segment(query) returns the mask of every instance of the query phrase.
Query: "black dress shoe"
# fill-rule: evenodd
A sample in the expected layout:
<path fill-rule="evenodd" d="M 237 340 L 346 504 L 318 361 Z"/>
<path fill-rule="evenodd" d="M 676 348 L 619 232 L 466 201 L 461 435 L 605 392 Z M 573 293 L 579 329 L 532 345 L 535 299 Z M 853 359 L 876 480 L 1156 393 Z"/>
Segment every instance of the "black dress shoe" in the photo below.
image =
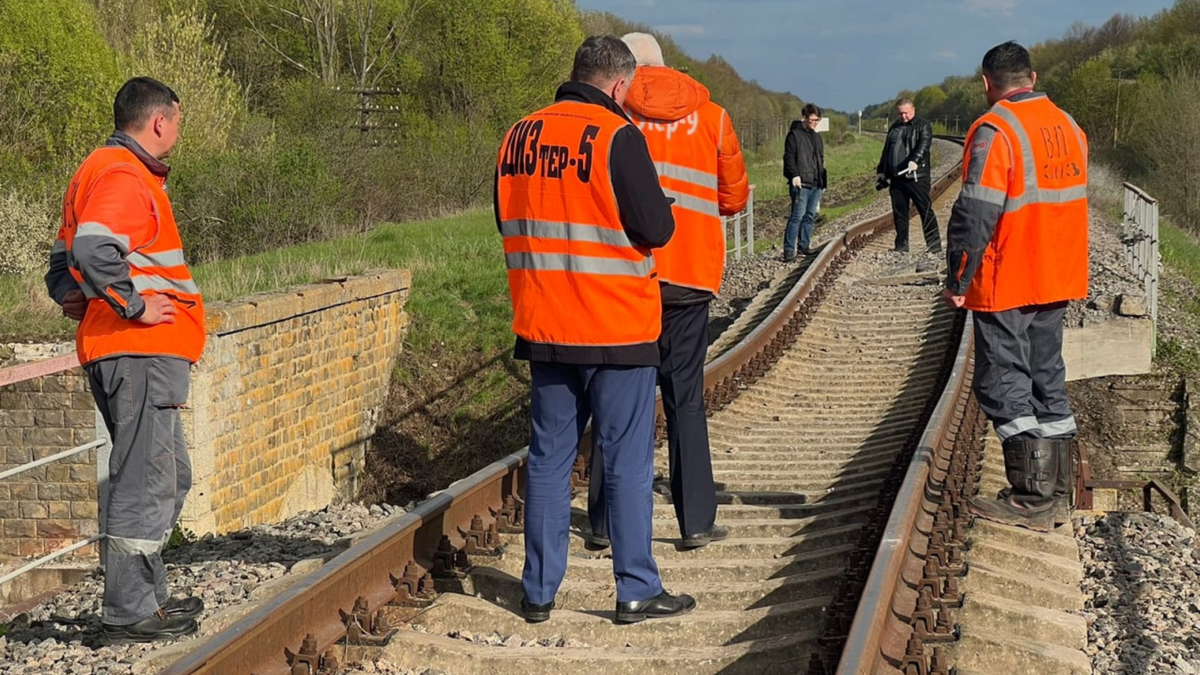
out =
<path fill-rule="evenodd" d="M 627 624 L 636 623 L 651 618 L 659 618 L 683 615 L 695 609 L 696 603 L 694 599 L 688 595 L 673 596 L 664 591 L 659 595 L 649 599 L 640 601 L 618 602 L 616 608 L 616 624 Z"/>
<path fill-rule="evenodd" d="M 609 538 L 605 536 L 596 534 L 589 532 L 585 532 L 581 535 L 584 541 L 584 549 L 590 551 L 601 551 L 609 548 L 611 544 Z"/>
<path fill-rule="evenodd" d="M 810 256 L 814 253 L 811 248 L 803 247 L 799 249 L 799 254 L 805 256 Z"/>
<path fill-rule="evenodd" d="M 727 528 L 719 525 L 715 525 L 709 532 L 690 535 L 685 535 L 682 539 L 682 547 L 686 549 L 700 548 L 714 541 L 719 541 L 727 538 L 729 533 Z"/>
<path fill-rule="evenodd" d="M 138 642 L 168 641 L 194 633 L 198 630 L 198 623 L 192 618 L 171 618 L 160 609 L 153 615 L 136 623 L 125 625 L 102 624 L 100 639 L 101 645 L 111 645 Z"/>
<path fill-rule="evenodd" d="M 528 602 L 526 598 L 522 597 L 520 604 L 524 617 L 527 623 L 540 623 L 549 619 L 550 612 L 554 607 L 554 601 L 542 604 L 533 604 Z"/>
<path fill-rule="evenodd" d="M 162 611 L 170 618 L 195 618 L 204 610 L 204 602 L 199 597 L 185 597 L 183 598 L 172 598 L 161 606 Z"/>

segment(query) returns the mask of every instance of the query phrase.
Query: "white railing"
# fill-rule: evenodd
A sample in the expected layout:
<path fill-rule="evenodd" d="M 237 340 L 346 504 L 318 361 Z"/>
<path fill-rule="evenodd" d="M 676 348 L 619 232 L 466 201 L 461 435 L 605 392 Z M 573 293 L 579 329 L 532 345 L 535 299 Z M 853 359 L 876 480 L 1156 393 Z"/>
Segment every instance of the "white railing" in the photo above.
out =
<path fill-rule="evenodd" d="M 745 208 L 735 215 L 722 218 L 725 233 L 726 249 L 726 257 L 733 256 L 735 260 L 742 260 L 743 252 L 752 257 L 755 253 L 754 198 L 755 186 L 750 185 L 749 199 Z M 732 237 L 733 242 L 730 246 L 730 229 L 731 225 L 733 230 Z"/>
<path fill-rule="evenodd" d="M 1152 321 L 1152 354 L 1154 353 L 1157 322 L 1157 305 L 1160 267 L 1159 240 L 1158 202 L 1135 185 L 1124 183 L 1124 208 L 1122 236 L 1127 262 L 1134 273 L 1144 284 L 1147 309 Z"/>
<path fill-rule="evenodd" d="M 37 377 L 55 374 L 78 366 L 79 362 L 74 354 L 64 356 L 28 364 L 0 369 L 0 386 L 8 385 Z M 88 451 L 106 446 L 108 442 L 108 438 L 103 436 L 92 441 L 58 453 L 0 472 L 0 480 L 8 479 L 53 462 L 69 458 Z M 22 567 L 0 577 L 0 586 L 30 571 L 73 552 L 104 539 L 106 535 L 101 533 L 79 541 L 29 562 Z"/>

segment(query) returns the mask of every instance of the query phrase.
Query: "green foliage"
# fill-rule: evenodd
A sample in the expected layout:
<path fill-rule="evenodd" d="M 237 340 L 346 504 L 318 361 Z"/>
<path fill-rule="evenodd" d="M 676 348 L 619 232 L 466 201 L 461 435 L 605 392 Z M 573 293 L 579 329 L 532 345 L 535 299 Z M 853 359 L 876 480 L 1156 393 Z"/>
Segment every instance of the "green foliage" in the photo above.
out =
<path fill-rule="evenodd" d="M 328 157 L 311 138 L 272 134 L 268 122 L 259 121 L 258 139 L 248 130 L 246 137 L 223 152 L 181 156 L 172 172 L 172 198 L 182 235 L 193 259 L 212 260 L 330 236 L 343 232 L 354 223 L 342 184 L 335 175 Z"/>
<path fill-rule="evenodd" d="M 187 544 L 193 543 L 198 540 L 197 534 L 177 523 L 176 523 L 166 543 L 163 548 L 164 552 L 173 550 Z"/>
<path fill-rule="evenodd" d="M 234 127 L 243 116 L 244 107 L 238 86 L 223 70 L 224 47 L 213 40 L 213 27 L 210 19 L 193 13 L 176 10 L 165 15 L 155 16 L 138 27 L 129 45 L 127 57 L 122 60 L 127 76 L 148 75 L 167 84 L 179 95 L 183 113 L 181 123 L 181 149 L 187 152 L 211 153 L 224 151 Z"/>
<path fill-rule="evenodd" d="M 48 199 L 31 201 L 14 191 L 0 194 L 0 275 L 19 274 L 36 270 L 44 271 L 51 246 L 56 237 L 59 215 Z"/>
<path fill-rule="evenodd" d="M 569 76 L 573 55 L 583 36 L 572 5 L 556 0 L 442 0 L 426 10 L 421 17 L 423 30 L 439 38 L 424 43 L 417 56 L 424 66 L 424 74 L 418 85 L 429 101 L 431 114 L 454 111 L 458 114 L 489 121 L 495 126 L 506 128 L 529 111 L 550 103 L 555 88 Z"/>
<path fill-rule="evenodd" d="M 97 30 L 95 12 L 84 0 L 0 0 L 0 118 L 0 178 L 24 183 L 45 178 L 33 172 L 58 169 L 83 156 L 102 141 L 112 124 L 111 103 L 118 81 L 115 57 Z"/>

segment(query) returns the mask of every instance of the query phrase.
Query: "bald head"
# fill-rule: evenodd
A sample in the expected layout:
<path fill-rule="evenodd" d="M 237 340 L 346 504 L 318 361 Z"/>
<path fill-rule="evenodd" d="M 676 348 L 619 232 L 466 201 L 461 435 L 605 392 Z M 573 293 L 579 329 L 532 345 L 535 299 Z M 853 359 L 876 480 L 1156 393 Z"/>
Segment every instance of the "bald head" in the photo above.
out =
<path fill-rule="evenodd" d="M 665 64 L 661 48 L 654 36 L 646 33 L 632 32 L 621 37 L 633 54 L 638 66 L 664 66 Z"/>

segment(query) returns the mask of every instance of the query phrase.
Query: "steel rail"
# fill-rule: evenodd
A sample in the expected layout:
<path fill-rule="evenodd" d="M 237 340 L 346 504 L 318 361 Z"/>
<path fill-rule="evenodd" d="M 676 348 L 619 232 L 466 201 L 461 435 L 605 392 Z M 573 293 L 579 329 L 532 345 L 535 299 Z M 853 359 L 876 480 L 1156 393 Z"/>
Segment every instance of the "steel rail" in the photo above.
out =
<path fill-rule="evenodd" d="M 522 472 L 527 456 L 527 447 L 496 462 L 432 496 L 412 511 L 360 540 L 326 564 L 295 583 L 163 670 L 161 675 L 316 675 L 326 650 L 345 640 L 371 643 L 387 634 L 388 628 L 381 619 L 384 606 L 393 603 L 417 607 L 427 605 L 433 598 L 431 576 L 459 576 L 468 565 L 467 556 L 495 554 L 499 531 L 519 531 Z M 827 244 L 797 284 L 766 320 L 739 344 L 705 367 L 705 396 L 711 412 L 732 400 L 741 388 L 763 376 L 776 354 L 795 338 L 824 294 L 821 285 L 842 269 L 853 252 L 893 225 L 890 214 L 857 224 Z M 953 171 L 934 184 L 935 197 L 958 179 Z M 590 439 L 585 438 L 580 447 L 581 458 L 590 451 Z"/>
<path fill-rule="evenodd" d="M 961 334 L 951 373 L 914 453 L 890 514 L 861 594 L 836 670 L 837 675 L 864 675 L 894 671 L 903 663 L 907 644 L 912 632 L 909 622 L 917 606 L 918 595 L 904 580 L 921 580 L 927 546 L 923 538 L 930 530 L 947 471 L 943 451 L 958 431 L 970 392 L 973 369 L 971 354 L 973 342 L 968 319 Z M 957 179 L 953 170 L 941 182 L 939 194 Z M 960 144 L 964 140 L 956 137 L 937 136 Z"/>

